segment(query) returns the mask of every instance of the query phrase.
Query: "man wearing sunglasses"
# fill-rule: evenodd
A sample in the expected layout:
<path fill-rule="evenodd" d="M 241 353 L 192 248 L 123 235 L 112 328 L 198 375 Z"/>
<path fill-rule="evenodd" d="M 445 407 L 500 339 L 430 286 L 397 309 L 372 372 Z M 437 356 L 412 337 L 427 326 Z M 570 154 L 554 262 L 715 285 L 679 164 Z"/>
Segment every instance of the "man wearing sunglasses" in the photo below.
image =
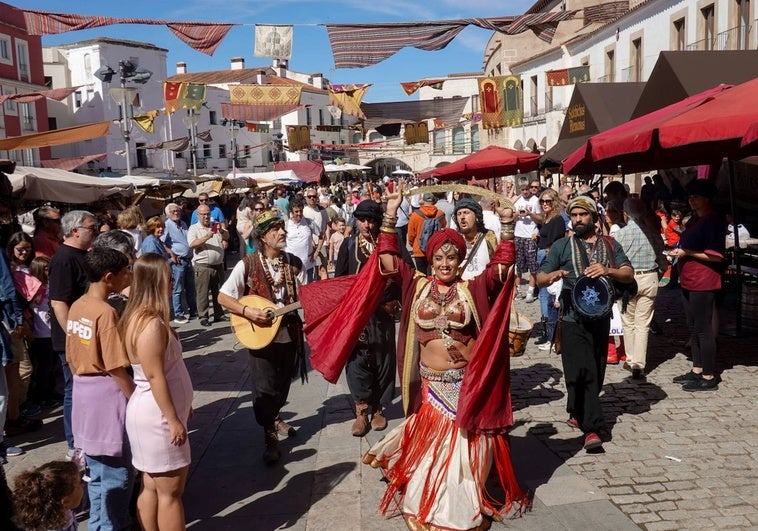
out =
<path fill-rule="evenodd" d="M 202 193 L 198 195 L 198 200 L 199 206 L 206 205 L 210 210 L 210 223 L 219 223 L 226 231 L 227 227 L 226 219 L 221 209 L 213 203 L 207 193 Z M 192 213 L 190 225 L 198 224 L 198 212 L 196 208 Z"/>
<path fill-rule="evenodd" d="M 539 225 L 542 221 L 542 212 L 538 201 L 539 181 L 534 181 L 530 184 L 527 180 L 522 180 L 519 187 L 521 195 L 514 203 L 517 218 L 515 228 L 516 266 L 516 285 L 518 292 L 518 298 L 525 298 L 528 303 L 535 301 L 534 290 L 536 285 L 535 278 L 538 269 L 537 262 L 537 241 Z M 521 292 L 521 280 L 524 272 L 529 272 L 529 280 L 525 293 Z"/>
<path fill-rule="evenodd" d="M 317 188 L 309 188 L 305 190 L 306 203 L 302 212 L 303 216 L 311 221 L 314 230 L 313 239 L 317 272 L 315 280 L 326 277 L 326 267 L 327 263 L 324 242 L 329 240 L 328 227 L 329 220 L 327 212 L 319 203 L 319 194 Z"/>

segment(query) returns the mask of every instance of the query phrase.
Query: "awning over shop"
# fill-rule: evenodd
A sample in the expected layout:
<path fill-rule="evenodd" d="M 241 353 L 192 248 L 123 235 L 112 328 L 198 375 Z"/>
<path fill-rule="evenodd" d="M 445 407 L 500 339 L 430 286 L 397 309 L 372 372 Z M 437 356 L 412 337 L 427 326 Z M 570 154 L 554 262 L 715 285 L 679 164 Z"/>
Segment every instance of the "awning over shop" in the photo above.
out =
<path fill-rule="evenodd" d="M 469 100 L 468 96 L 467 97 L 447 98 L 429 100 L 419 100 L 396 102 L 374 103 L 362 103 L 361 107 L 366 117 L 365 125 L 366 129 L 373 129 L 383 124 L 417 122 L 429 119 L 436 119 L 448 125 L 453 125 L 459 122 L 466 104 Z"/>
<path fill-rule="evenodd" d="M 81 204 L 91 203 L 114 197 L 130 197 L 134 195 L 134 184 L 119 178 L 105 178 L 93 177 L 57 169 L 17 166 L 14 173 L 8 175 L 13 187 L 13 194 L 30 201 L 50 201 L 58 203 Z"/>
<path fill-rule="evenodd" d="M 661 52 L 631 117 L 636 118 L 704 91 L 722 84 L 737 85 L 758 77 L 758 50 L 735 50 L 733 51 L 667 51 Z"/>
<path fill-rule="evenodd" d="M 99 153 L 101 154 L 90 155 L 78 157 L 42 160 L 40 162 L 42 167 L 46 168 L 63 169 L 61 170 L 71 171 L 89 162 L 106 160 L 107 153 Z"/>
<path fill-rule="evenodd" d="M 109 120 L 90 124 L 32 134 L 0 139 L 0 150 L 16 150 L 46 147 L 68 144 L 95 138 L 109 134 L 110 124 Z"/>
<path fill-rule="evenodd" d="M 591 136 L 616 126 L 629 120 L 645 87 L 645 83 L 581 83 L 575 85 L 558 140 L 540 159 L 540 168 L 558 168 L 562 160 L 577 149 Z"/>
<path fill-rule="evenodd" d="M 274 171 L 291 170 L 297 175 L 299 180 L 309 183 L 314 182 L 318 183 L 324 175 L 324 166 L 322 161 L 306 160 L 302 161 L 298 161 L 276 162 L 274 165 Z"/>

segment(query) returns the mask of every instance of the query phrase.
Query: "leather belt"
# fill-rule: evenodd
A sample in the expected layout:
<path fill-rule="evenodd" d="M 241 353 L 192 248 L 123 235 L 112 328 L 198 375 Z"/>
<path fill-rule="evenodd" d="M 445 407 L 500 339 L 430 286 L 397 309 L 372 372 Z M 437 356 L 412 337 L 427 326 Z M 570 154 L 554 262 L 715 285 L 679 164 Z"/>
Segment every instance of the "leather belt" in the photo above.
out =
<path fill-rule="evenodd" d="M 651 273 L 659 271 L 658 270 L 656 267 L 655 269 L 641 270 L 642 271 L 635 270 L 635 275 L 639 275 Z"/>

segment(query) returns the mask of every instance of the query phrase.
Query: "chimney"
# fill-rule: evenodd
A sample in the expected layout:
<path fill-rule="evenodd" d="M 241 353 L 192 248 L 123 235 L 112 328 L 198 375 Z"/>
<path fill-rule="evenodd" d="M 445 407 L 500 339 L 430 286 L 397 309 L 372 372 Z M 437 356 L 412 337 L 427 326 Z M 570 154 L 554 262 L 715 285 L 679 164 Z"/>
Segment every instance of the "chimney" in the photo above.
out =
<path fill-rule="evenodd" d="M 324 87 L 324 81 L 323 74 L 321 73 L 315 73 L 311 75 L 311 84 L 316 88 L 323 89 Z"/>
<path fill-rule="evenodd" d="M 240 70 L 245 68 L 245 61 L 243 57 L 233 57 L 235 58 L 231 58 L 231 64 L 230 66 L 231 70 Z"/>
<path fill-rule="evenodd" d="M 185 62 L 180 62 L 176 63 L 176 73 L 179 74 L 186 74 L 187 72 L 187 67 Z"/>

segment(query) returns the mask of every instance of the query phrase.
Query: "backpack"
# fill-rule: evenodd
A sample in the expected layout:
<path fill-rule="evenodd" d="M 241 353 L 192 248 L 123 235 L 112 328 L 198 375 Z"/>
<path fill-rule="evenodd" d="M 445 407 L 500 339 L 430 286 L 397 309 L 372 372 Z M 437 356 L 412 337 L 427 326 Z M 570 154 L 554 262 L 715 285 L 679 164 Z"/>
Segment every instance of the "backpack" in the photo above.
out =
<path fill-rule="evenodd" d="M 425 254 L 429 239 L 432 235 L 441 230 L 440 219 L 445 216 L 444 212 L 435 218 L 430 218 L 425 215 L 419 210 L 416 212 L 424 218 L 424 219 L 419 238 L 419 249 Z"/>

